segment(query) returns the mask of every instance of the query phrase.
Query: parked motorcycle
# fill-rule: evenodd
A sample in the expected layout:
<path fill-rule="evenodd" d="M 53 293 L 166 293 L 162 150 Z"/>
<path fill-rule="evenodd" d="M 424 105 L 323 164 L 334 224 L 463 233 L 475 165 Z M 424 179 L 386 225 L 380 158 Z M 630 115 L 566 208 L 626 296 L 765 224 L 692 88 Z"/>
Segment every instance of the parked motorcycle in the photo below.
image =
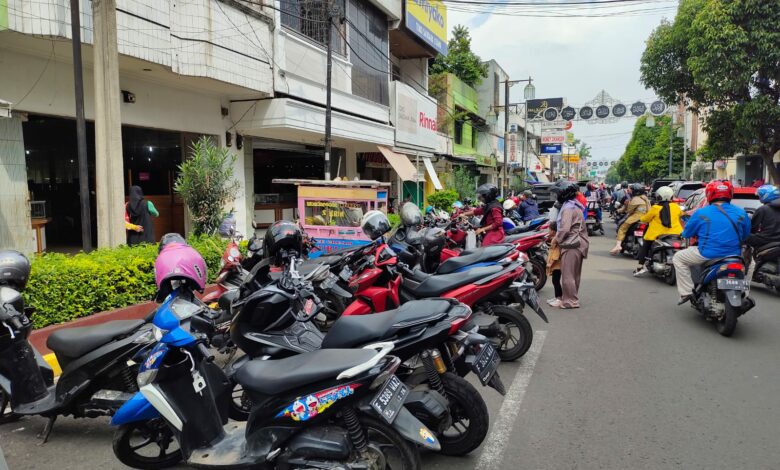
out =
<path fill-rule="evenodd" d="M 685 241 L 678 235 L 661 235 L 652 242 L 644 241 L 644 243 L 652 243 L 651 247 L 648 253 L 651 261 L 648 264 L 648 271 L 671 286 L 676 284 L 676 275 L 674 266 L 672 260 L 675 253 L 685 248 Z"/>
<path fill-rule="evenodd" d="M 391 468 L 410 470 L 421 468 L 415 444 L 435 451 L 441 448 L 437 439 L 403 404 L 411 392 L 395 374 L 401 360 L 388 354 L 393 350 L 393 343 L 378 343 L 362 349 L 325 349 L 277 360 L 250 360 L 237 369 L 235 378 L 249 395 L 253 404 L 248 422 L 227 423 L 232 382 L 213 362 L 213 357 L 204 343 L 181 327 L 180 321 L 195 308 L 174 308 L 175 303 L 188 302 L 186 294 L 176 289 L 156 312 L 153 322 L 159 342 L 141 367 L 138 378 L 139 392 L 119 410 L 111 422 L 119 427 L 114 436 L 114 453 L 124 464 L 137 468 L 158 468 L 175 464 L 182 459 L 192 466 L 229 468 L 259 466 L 271 468 Z M 138 449 L 147 445 L 156 451 L 154 464 L 138 457 Z M 143 438 L 140 445 L 134 441 L 139 435 Z"/>
<path fill-rule="evenodd" d="M 707 320 L 715 323 L 717 331 L 722 335 L 727 337 L 732 335 L 737 325 L 738 317 L 744 314 L 755 306 L 753 299 L 748 296 L 749 286 L 749 280 L 745 279 L 745 267 L 741 257 L 724 257 L 710 260 L 699 266 L 692 267 L 692 275 L 695 286 L 692 294 L 691 303 Z"/>
<path fill-rule="evenodd" d="M 755 251 L 754 260 L 756 264 L 753 275 L 752 281 L 763 284 L 770 288 L 774 289 L 778 293 L 780 293 L 780 242 L 774 242 L 761 247 Z"/>

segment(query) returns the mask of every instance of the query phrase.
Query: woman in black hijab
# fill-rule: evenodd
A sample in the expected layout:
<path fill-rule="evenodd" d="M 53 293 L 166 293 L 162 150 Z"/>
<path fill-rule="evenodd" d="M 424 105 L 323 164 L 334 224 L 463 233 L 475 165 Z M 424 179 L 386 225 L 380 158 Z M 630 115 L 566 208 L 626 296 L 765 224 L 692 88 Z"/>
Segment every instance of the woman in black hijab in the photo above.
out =
<path fill-rule="evenodd" d="M 142 189 L 138 186 L 132 186 L 130 190 L 129 202 L 125 205 L 129 223 L 141 228 L 139 229 L 129 229 L 127 232 L 127 245 L 132 246 L 141 243 L 155 243 L 153 224 L 151 217 L 160 215 L 152 203 L 144 198 Z"/>

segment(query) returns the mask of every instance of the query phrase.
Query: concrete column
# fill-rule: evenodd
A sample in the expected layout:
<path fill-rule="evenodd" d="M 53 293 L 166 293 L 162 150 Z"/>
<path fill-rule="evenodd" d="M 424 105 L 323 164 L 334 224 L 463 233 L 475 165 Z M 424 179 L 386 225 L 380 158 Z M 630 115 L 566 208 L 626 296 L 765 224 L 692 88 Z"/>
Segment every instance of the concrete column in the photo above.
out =
<path fill-rule="evenodd" d="M 244 137 L 243 146 L 244 160 L 244 176 L 245 198 L 244 202 L 245 206 L 245 216 L 246 232 L 244 232 L 249 239 L 254 233 L 252 226 L 252 222 L 254 219 L 254 209 L 255 205 L 254 194 L 254 174 L 253 145 L 252 138 L 248 137 Z"/>
<path fill-rule="evenodd" d="M 24 144 L 21 119 L 15 118 L 0 118 L 0 249 L 14 249 L 26 254 L 31 254 L 36 250 L 31 224 Z"/>
<path fill-rule="evenodd" d="M 225 208 L 225 210 L 234 210 L 236 221 L 236 230 L 246 236 L 251 236 L 251 219 L 249 219 L 247 211 L 248 209 L 247 198 L 253 198 L 253 188 L 247 186 L 246 175 L 247 170 L 246 165 L 246 140 L 244 142 L 242 150 L 237 150 L 235 140 L 233 146 L 228 149 L 236 158 L 233 169 L 234 177 L 238 184 L 238 190 L 236 198 L 230 206 Z M 253 170 L 250 166 L 249 171 Z"/>
<path fill-rule="evenodd" d="M 94 29 L 94 83 L 96 154 L 96 187 L 98 242 L 98 247 L 114 247 L 127 242 L 124 226 L 124 187 L 120 104 L 121 93 L 119 83 L 116 12 L 116 0 L 92 0 L 92 6 Z"/>
<path fill-rule="evenodd" d="M 346 173 L 346 177 L 350 180 L 356 179 L 355 177 L 359 176 L 357 170 L 357 159 L 355 147 L 351 145 L 345 146 Z"/>

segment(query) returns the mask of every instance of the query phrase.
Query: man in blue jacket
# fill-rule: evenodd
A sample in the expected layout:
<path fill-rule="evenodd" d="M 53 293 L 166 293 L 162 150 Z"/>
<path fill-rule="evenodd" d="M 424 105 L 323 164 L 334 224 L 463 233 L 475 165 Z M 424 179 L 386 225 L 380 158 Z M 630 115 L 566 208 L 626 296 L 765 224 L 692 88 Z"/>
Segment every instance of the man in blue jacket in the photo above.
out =
<path fill-rule="evenodd" d="M 518 209 L 519 214 L 520 213 L 523 222 L 527 222 L 535 219 L 540 217 L 539 209 L 537 203 L 533 194 L 531 190 L 525 190 L 522 196 L 522 200 Z"/>
<path fill-rule="evenodd" d="M 742 255 L 742 245 L 750 234 L 751 228 L 751 221 L 744 209 L 729 203 L 733 195 L 733 187 L 729 181 L 714 180 L 707 185 L 705 192 L 709 205 L 695 211 L 687 223 L 681 237 L 686 238 L 696 238 L 699 246 L 693 246 L 678 252 L 674 255 L 673 262 L 676 272 L 678 291 L 680 295 L 679 306 L 690 300 L 694 285 L 692 280 L 691 266 L 702 264 L 711 259 Z"/>

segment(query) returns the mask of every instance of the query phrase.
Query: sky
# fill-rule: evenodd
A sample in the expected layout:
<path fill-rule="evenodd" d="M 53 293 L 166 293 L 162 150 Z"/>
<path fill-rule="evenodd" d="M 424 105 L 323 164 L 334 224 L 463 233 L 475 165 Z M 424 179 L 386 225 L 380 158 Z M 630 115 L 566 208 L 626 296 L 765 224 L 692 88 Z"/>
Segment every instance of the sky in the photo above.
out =
<path fill-rule="evenodd" d="M 468 26 L 472 37 L 472 49 L 484 60 L 495 59 L 513 80 L 532 77 L 536 90 L 536 98 L 564 97 L 569 105 L 578 107 L 594 99 L 602 89 L 628 106 L 639 100 L 649 103 L 655 99 L 654 93 L 643 86 L 639 79 L 640 60 L 648 36 L 664 17 L 672 19 L 675 10 L 671 7 L 662 13 L 650 12 L 636 16 L 553 18 L 466 13 L 449 9 L 447 21 L 449 30 L 459 23 Z M 572 130 L 576 136 L 592 146 L 592 161 L 617 160 L 622 154 L 629 139 L 635 122 L 635 118 L 625 117 L 612 124 L 591 124 L 576 120 Z M 524 83 L 513 85 L 510 96 L 511 102 L 522 102 Z"/>

